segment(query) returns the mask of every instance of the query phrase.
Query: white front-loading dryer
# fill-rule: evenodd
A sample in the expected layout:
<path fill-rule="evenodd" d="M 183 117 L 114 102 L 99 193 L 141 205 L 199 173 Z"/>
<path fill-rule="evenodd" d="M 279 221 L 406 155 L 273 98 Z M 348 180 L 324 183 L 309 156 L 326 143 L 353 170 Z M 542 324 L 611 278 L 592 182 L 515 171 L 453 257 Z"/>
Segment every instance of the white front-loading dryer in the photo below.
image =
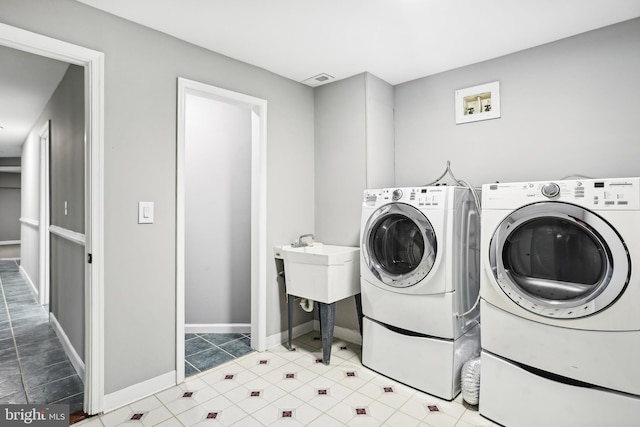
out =
<path fill-rule="evenodd" d="M 640 408 L 640 276 L 633 266 L 640 260 L 640 178 L 621 178 L 490 184 L 483 186 L 481 257 L 481 315 L 483 320 L 480 413 L 502 424 L 543 425 L 553 419 L 571 419 L 570 425 L 597 425 L 605 419 L 584 413 L 599 400 L 612 402 L 623 418 Z M 504 404 L 521 392 L 530 396 L 530 402 L 510 406 Z M 574 390 L 566 399 L 546 399 L 559 393 Z M 535 401 L 547 401 L 546 409 L 542 412 Z"/>
<path fill-rule="evenodd" d="M 479 265 L 480 221 L 472 192 L 467 188 L 455 186 L 434 186 L 370 190 L 364 192 L 361 229 L 361 290 L 363 313 L 363 364 L 374 370 L 418 389 L 450 400 L 460 392 L 460 366 L 473 354 L 479 352 L 479 309 L 474 307 L 479 294 Z"/>

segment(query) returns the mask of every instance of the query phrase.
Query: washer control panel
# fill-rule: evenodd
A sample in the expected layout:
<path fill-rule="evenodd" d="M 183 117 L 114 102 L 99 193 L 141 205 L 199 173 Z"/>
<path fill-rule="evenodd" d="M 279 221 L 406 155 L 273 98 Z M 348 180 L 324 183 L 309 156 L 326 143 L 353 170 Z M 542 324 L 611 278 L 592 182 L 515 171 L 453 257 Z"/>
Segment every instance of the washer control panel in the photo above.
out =
<path fill-rule="evenodd" d="M 483 209 L 511 208 L 542 201 L 560 201 L 597 209 L 625 210 L 640 209 L 640 178 L 620 178 L 569 180 L 509 183 L 484 184 L 482 195 L 482 205 Z"/>

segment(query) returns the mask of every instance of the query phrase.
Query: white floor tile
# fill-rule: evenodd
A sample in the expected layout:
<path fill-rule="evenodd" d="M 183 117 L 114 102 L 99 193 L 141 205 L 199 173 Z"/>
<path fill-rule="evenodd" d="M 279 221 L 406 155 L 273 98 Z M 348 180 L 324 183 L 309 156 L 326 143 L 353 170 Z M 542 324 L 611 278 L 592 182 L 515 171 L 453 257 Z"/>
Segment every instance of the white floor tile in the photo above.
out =
<path fill-rule="evenodd" d="M 196 406 L 182 413 L 177 415 L 177 418 L 184 426 L 189 427 L 201 422 L 205 420 L 208 412 L 206 409 L 200 406 Z"/>
<path fill-rule="evenodd" d="M 109 412 L 99 417 L 102 423 L 103 423 L 105 427 L 113 427 L 127 421 L 131 414 L 131 410 L 127 405 L 126 407 L 120 408 Z"/>
<path fill-rule="evenodd" d="M 309 427 L 344 427 L 344 423 L 341 422 L 330 416 L 326 414 L 323 414 L 308 424 Z"/>
<path fill-rule="evenodd" d="M 167 403 L 166 406 L 175 416 L 186 411 L 198 405 L 194 398 L 183 398 L 181 397 L 177 399 Z"/>
<path fill-rule="evenodd" d="M 331 363 L 328 367 L 316 360 L 321 357 L 321 344 L 312 338 L 318 333 L 312 333 L 295 340 L 297 350 L 292 352 L 282 346 L 260 353 L 252 353 L 224 364 L 209 371 L 190 377 L 183 383 L 109 413 L 82 422 L 78 427 L 149 427 L 153 426 L 172 427 L 208 427 L 225 426 L 244 427 L 285 426 L 336 427 L 340 426 L 359 427 L 497 427 L 492 423 L 480 416 L 474 407 L 466 405 L 459 396 L 451 402 L 420 392 L 376 373 L 361 365 L 359 346 L 339 340 L 333 343 Z M 135 413 L 145 413 L 141 421 L 133 422 L 129 418 Z M 184 397 L 185 392 L 193 393 L 190 397 Z M 439 411 L 429 411 L 430 405 Z"/>
<path fill-rule="evenodd" d="M 142 421 L 142 424 L 146 427 L 151 427 L 156 425 L 169 419 L 173 418 L 173 414 L 164 406 L 159 407 L 154 409 L 148 412 Z"/>
<path fill-rule="evenodd" d="M 264 424 L 261 423 L 254 418 L 250 416 L 248 416 L 230 425 L 236 427 L 264 427 Z"/>
<path fill-rule="evenodd" d="M 150 411 L 157 408 L 162 406 L 164 404 L 155 396 L 149 396 L 149 397 L 133 403 L 127 406 L 134 412 L 143 412 Z"/>
<path fill-rule="evenodd" d="M 185 426 L 181 423 L 175 418 L 171 418 L 161 423 L 157 424 L 157 427 L 183 427 Z"/>
<path fill-rule="evenodd" d="M 92 417 L 79 422 L 75 425 L 78 427 L 104 427 L 104 425 L 101 420 L 100 417 Z"/>
<path fill-rule="evenodd" d="M 368 405 L 368 407 L 370 416 L 376 419 L 381 423 L 386 420 L 394 413 L 395 413 L 395 409 L 377 401 L 375 401 Z"/>
<path fill-rule="evenodd" d="M 416 427 L 418 426 L 423 422 L 406 414 L 398 411 L 396 411 L 385 421 L 384 426 L 395 427 L 401 426 L 404 427 Z"/>
<path fill-rule="evenodd" d="M 154 395 L 164 404 L 166 404 L 181 398 L 185 391 L 182 387 L 178 385 L 165 390 Z"/>

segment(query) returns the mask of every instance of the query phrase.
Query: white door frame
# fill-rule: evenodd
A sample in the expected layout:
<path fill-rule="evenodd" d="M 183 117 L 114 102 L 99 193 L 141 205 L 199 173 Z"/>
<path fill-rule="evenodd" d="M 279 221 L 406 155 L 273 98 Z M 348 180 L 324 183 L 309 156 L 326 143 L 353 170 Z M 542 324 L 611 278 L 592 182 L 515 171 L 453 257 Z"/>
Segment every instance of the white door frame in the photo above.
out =
<path fill-rule="evenodd" d="M 49 233 L 50 219 L 50 211 L 49 207 L 50 201 L 49 158 L 50 136 L 50 120 L 47 120 L 45 124 L 39 132 L 40 142 L 40 186 L 39 190 L 40 194 L 39 243 L 39 275 L 38 294 L 40 306 L 49 304 L 50 279 L 50 237 Z"/>
<path fill-rule="evenodd" d="M 85 349 L 84 410 L 89 414 L 96 414 L 102 411 L 104 394 L 104 172 L 103 161 L 104 142 L 104 54 L 100 52 L 0 23 L 0 45 L 73 64 L 84 67 L 85 87 L 85 233 L 86 237 L 85 256 L 92 258 L 92 263 L 87 263 L 85 270 Z"/>
<path fill-rule="evenodd" d="M 267 101 L 262 99 L 182 78 L 178 78 L 178 132 L 177 155 L 177 208 L 176 215 L 177 223 L 176 256 L 176 305 L 176 383 L 184 382 L 185 374 L 185 212 L 185 113 L 186 98 L 188 94 L 196 94 L 214 99 L 226 103 L 248 107 L 252 110 L 251 119 L 252 132 L 251 179 L 251 347 L 259 351 L 266 350 L 266 278 L 267 250 L 266 235 L 267 213 L 266 195 L 267 191 L 266 155 L 267 143 Z"/>

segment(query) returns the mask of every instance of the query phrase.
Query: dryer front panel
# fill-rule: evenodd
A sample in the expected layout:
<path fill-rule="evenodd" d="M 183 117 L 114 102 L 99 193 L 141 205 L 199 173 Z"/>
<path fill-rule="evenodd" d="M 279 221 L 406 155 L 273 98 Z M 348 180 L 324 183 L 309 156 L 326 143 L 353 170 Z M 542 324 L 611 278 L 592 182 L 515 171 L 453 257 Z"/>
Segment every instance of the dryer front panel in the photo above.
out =
<path fill-rule="evenodd" d="M 403 203 L 392 203 L 383 206 L 374 211 L 365 225 L 362 237 L 362 254 L 366 266 L 379 281 L 389 286 L 397 288 L 404 288 L 412 286 L 424 279 L 432 269 L 436 260 L 438 247 L 435 232 L 432 225 L 424 214 L 414 207 Z"/>
<path fill-rule="evenodd" d="M 568 203 L 554 202 L 542 202 L 525 206 L 515 211 L 504 219 L 495 231 L 489 247 L 489 259 L 492 272 L 502 291 L 517 304 L 529 311 L 546 317 L 567 319 L 584 317 L 604 309 L 613 303 L 626 288 L 630 275 L 630 262 L 626 247 L 618 233 L 601 217 L 582 207 Z"/>

